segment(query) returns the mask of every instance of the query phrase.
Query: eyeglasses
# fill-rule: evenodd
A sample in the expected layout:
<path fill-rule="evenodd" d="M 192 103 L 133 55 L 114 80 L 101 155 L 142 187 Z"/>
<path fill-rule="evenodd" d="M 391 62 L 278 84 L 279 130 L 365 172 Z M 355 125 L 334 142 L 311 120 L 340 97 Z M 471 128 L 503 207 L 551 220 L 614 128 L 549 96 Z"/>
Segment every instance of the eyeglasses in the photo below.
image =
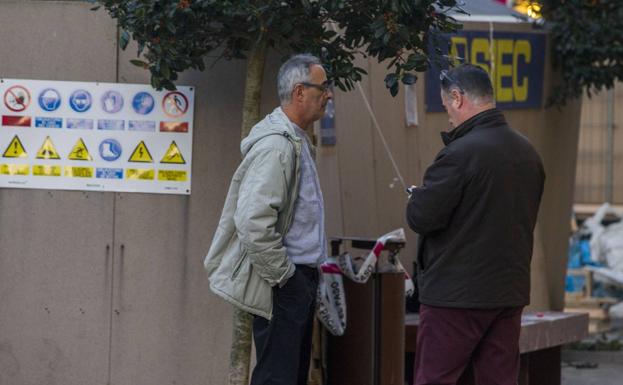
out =
<path fill-rule="evenodd" d="M 448 70 L 441 70 L 439 78 L 442 84 L 442 86 L 444 85 L 444 81 L 447 82 L 446 88 L 451 86 L 454 85 L 459 89 L 460 94 L 465 94 L 465 91 L 461 84 L 456 80 L 448 74 Z"/>
<path fill-rule="evenodd" d="M 327 93 L 330 89 L 332 87 L 332 83 L 331 82 L 327 80 L 321 84 L 317 84 L 305 82 L 298 83 L 306 87 L 310 87 L 315 88 L 322 92 L 323 93 Z"/>

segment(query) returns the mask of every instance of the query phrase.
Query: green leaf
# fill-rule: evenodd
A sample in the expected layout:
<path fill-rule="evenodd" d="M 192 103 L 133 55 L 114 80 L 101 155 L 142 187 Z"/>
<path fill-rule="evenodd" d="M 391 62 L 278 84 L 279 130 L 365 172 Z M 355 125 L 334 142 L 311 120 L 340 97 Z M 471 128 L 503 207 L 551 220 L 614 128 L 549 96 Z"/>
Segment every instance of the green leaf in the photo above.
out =
<path fill-rule="evenodd" d="M 130 35 L 128 31 L 124 30 L 120 33 L 119 43 L 122 50 L 125 50 L 128 44 L 130 39 Z"/>
<path fill-rule="evenodd" d="M 397 82 L 389 88 L 391 96 L 394 97 L 397 95 L 399 89 L 399 85 Z"/>
<path fill-rule="evenodd" d="M 386 87 L 392 89 L 390 88 L 396 85 L 397 85 L 398 79 L 397 75 L 394 73 L 389 73 L 391 74 L 387 74 L 384 80 Z"/>
<path fill-rule="evenodd" d="M 417 75 L 410 73 L 405 73 L 402 78 L 402 83 L 406 85 L 410 85 L 416 83 L 417 79 Z"/>
<path fill-rule="evenodd" d="M 138 67 L 145 69 L 149 67 L 149 65 L 148 63 L 141 60 L 133 59 L 129 61 L 131 62 L 130 63 Z"/>
<path fill-rule="evenodd" d="M 137 42 L 139 60 L 133 60 L 131 64 L 150 70 L 152 86 L 157 89 L 172 88 L 179 74 L 189 69 L 209 71 L 211 67 L 204 64 L 205 58 L 243 59 L 250 56 L 261 37 L 268 37 L 267 45 L 276 52 L 310 52 L 320 57 L 327 66 L 327 73 L 339 89 L 350 90 L 367 73 L 355 64 L 357 60 L 373 58 L 381 62 L 395 61 L 388 66 L 393 73 L 386 77 L 385 84 L 391 94 L 397 95 L 400 83 L 408 84 L 415 80 L 414 72 L 426 70 L 429 62 L 448 63 L 446 59 L 428 51 L 429 35 L 436 33 L 441 35 L 454 32 L 460 25 L 446 15 L 450 10 L 457 11 L 456 0 L 392 0 L 372 1 L 350 0 L 306 0 L 296 1 L 274 0 L 257 1 L 245 0 L 101 0 L 96 2 L 102 5 L 120 27 L 119 44 L 124 50 L 132 39 Z M 329 25 L 335 25 L 340 32 L 336 33 Z M 407 57 L 406 52 L 417 55 Z M 215 49 L 219 50 L 217 54 L 211 54 Z M 593 41 L 600 41 L 596 35 Z"/>

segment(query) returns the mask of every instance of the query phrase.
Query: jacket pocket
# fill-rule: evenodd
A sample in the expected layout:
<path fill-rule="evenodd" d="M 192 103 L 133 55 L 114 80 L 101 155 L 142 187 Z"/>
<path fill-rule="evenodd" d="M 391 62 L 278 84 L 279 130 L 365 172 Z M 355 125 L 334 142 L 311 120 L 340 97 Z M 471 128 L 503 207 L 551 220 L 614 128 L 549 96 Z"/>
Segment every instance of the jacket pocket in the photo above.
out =
<path fill-rule="evenodd" d="M 235 263 L 232 270 L 230 277 L 232 280 L 236 278 L 241 269 L 243 265 L 243 263 L 247 256 L 247 250 L 244 248 L 242 248 L 240 255 L 238 259 Z"/>

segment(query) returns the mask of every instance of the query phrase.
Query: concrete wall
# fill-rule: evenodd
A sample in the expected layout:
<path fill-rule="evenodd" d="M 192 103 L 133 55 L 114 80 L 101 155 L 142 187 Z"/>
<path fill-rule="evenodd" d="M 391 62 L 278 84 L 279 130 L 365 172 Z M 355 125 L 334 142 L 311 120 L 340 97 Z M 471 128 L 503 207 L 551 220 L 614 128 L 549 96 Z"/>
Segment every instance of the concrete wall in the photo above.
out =
<path fill-rule="evenodd" d="M 225 383 L 231 331 L 231 308 L 209 292 L 202 264 L 216 225 L 231 175 L 239 160 L 240 119 L 244 62 L 221 62 L 204 73 L 185 73 L 178 84 L 196 86 L 193 159 L 193 192 L 191 196 L 0 189 L 0 384 L 32 385 L 53 384 L 113 384 L 117 385 L 164 384 L 204 385 Z M 148 83 L 147 74 L 128 63 L 135 51 L 118 52 L 116 24 L 103 11 L 91 12 L 84 2 L 28 1 L 0 1 L 0 77 L 35 79 Z M 404 193 L 399 185 L 390 189 L 394 174 L 357 92 L 336 95 L 338 146 L 320 148 L 320 170 L 327 205 L 328 233 L 375 237 L 397 227 L 404 227 Z M 529 136 L 544 157 L 548 178 L 535 249 L 535 308 L 559 308 L 562 304 L 566 227 L 571 198 L 577 136 L 576 112 L 573 107 L 561 112 L 540 109 L 508 112 L 509 122 Z M 447 125 L 445 115 L 423 113 L 423 81 L 418 86 L 420 126 L 405 128 L 403 95 L 391 99 L 382 83 L 383 67 L 362 62 L 371 75 L 362 82 L 407 182 L 418 183 L 441 144 L 437 133 Z M 267 70 L 262 109 L 267 112 L 277 105 L 274 81 L 278 61 L 272 58 Z M 414 255 L 414 235 L 409 233 L 409 247 L 401 254 L 407 266 Z M 552 78 L 548 69 L 546 83 Z"/>
<path fill-rule="evenodd" d="M 0 384 L 32 385 L 53 384 L 224 384 L 226 379 L 231 329 L 231 308 L 209 293 L 202 262 L 218 219 L 229 180 L 239 160 L 240 118 L 244 62 L 221 62 L 206 73 L 184 73 L 178 84 L 196 85 L 196 97 L 193 169 L 193 191 L 192 196 L 0 189 Z M 90 12 L 92 5 L 82 2 L 28 1 L 2 1 L 0 7 L 0 77 L 11 78 L 142 83 L 149 83 L 148 75 L 127 62 L 137 51 L 118 52 L 116 23 L 104 11 Z M 265 106 L 275 106 L 276 98 L 271 91 L 265 98 Z"/>

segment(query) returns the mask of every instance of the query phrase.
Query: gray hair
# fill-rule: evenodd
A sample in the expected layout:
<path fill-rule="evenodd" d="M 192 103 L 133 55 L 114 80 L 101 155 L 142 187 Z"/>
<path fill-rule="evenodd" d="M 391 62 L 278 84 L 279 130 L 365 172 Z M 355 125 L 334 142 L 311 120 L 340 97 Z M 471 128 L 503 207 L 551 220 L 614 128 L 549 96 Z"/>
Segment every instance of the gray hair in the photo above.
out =
<path fill-rule="evenodd" d="M 310 70 L 312 65 L 321 65 L 320 59 L 310 54 L 299 54 L 293 56 L 286 61 L 279 69 L 277 82 L 279 99 L 280 99 L 281 105 L 287 105 L 291 100 L 292 92 L 297 83 L 310 82 Z"/>
<path fill-rule="evenodd" d="M 452 88 L 457 88 L 475 103 L 480 104 L 494 102 L 494 96 L 492 84 L 489 75 L 482 67 L 470 64 L 463 64 L 447 71 L 447 76 L 441 79 L 441 88 L 446 94 L 450 93 Z"/>

